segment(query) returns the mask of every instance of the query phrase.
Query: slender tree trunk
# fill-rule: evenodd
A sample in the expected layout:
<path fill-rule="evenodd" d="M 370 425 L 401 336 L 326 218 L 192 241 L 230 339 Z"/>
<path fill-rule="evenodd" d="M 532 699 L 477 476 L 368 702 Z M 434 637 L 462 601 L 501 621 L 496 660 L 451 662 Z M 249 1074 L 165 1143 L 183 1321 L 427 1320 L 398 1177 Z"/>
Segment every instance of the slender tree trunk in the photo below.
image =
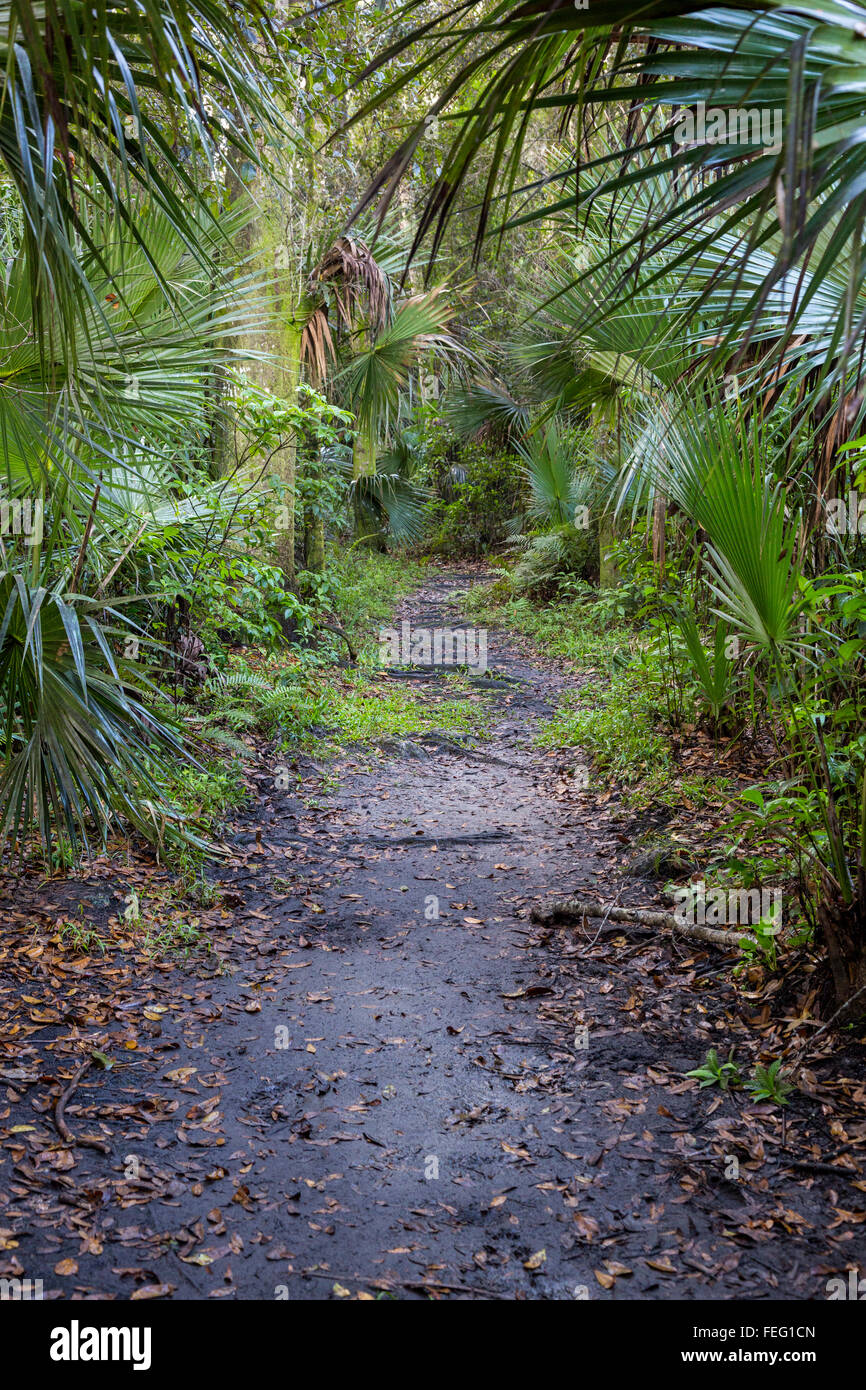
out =
<path fill-rule="evenodd" d="M 616 539 L 614 526 L 608 514 L 602 514 L 598 525 L 599 548 L 599 582 L 600 588 L 605 589 L 616 587 L 620 581 L 620 575 L 614 563 L 609 557 L 609 553 Z"/>
<path fill-rule="evenodd" d="M 319 574 L 324 570 L 325 554 L 325 537 L 324 522 L 322 518 L 311 512 L 307 512 L 305 519 L 305 568 L 312 573 Z"/>
<path fill-rule="evenodd" d="M 653 558 L 661 574 L 664 569 L 666 554 L 666 525 L 667 501 L 663 494 L 656 492 L 653 508 L 653 529 L 652 536 Z"/>
<path fill-rule="evenodd" d="M 846 905 L 839 897 L 828 892 L 819 907 L 818 918 L 833 981 L 836 1006 L 842 1006 L 859 991 L 866 989 L 866 915 L 863 903 L 856 896 L 852 905 Z M 866 1000 L 862 995 L 854 1008 L 854 1017 L 862 1016 L 866 1011 Z"/>
<path fill-rule="evenodd" d="M 272 467 L 282 486 L 282 504 L 287 510 L 281 514 L 287 521 L 286 526 L 277 532 L 277 561 L 288 583 L 293 582 L 295 571 L 295 497 L 297 454 L 297 437 L 293 432 L 272 460 Z M 285 327 L 281 346 L 284 353 L 278 393 L 290 407 L 297 406 L 301 373 L 300 360 L 301 328 L 293 318 Z"/>
<path fill-rule="evenodd" d="M 353 445 L 353 478 L 371 477 L 375 474 L 376 458 L 374 442 L 362 431 L 355 438 Z M 356 499 L 355 512 L 355 541 L 361 545 L 372 546 L 381 540 L 381 529 L 368 511 L 362 508 Z"/>
<path fill-rule="evenodd" d="M 244 336 L 243 345 L 250 353 L 242 364 L 251 381 L 293 406 L 297 403 L 300 380 L 300 346 L 303 327 L 295 321 L 297 293 L 292 274 L 294 248 L 288 244 L 290 217 L 284 204 L 285 193 L 265 174 L 257 173 L 250 183 L 245 183 L 236 170 L 230 168 L 227 184 L 232 200 L 243 198 L 249 201 L 251 215 L 239 237 L 238 246 L 246 271 L 261 270 L 267 281 L 270 297 L 266 322 Z M 282 483 L 282 498 L 273 498 L 275 558 L 289 585 L 294 580 L 294 514 L 297 441 L 293 434 L 270 460 L 269 469 Z"/>

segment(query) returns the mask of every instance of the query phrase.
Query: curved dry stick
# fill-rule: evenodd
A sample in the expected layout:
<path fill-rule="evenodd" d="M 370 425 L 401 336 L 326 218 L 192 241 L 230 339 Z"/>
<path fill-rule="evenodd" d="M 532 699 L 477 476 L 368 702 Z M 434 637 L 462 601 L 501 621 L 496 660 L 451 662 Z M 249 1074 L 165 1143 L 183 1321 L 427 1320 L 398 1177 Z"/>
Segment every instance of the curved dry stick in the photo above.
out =
<path fill-rule="evenodd" d="M 342 629 L 326 623 L 319 623 L 317 626 L 318 630 L 323 630 L 331 632 L 342 638 L 346 642 L 352 663 L 357 665 L 357 652 L 346 632 Z"/>
<path fill-rule="evenodd" d="M 66 1142 L 70 1144 L 95 1148 L 106 1154 L 110 1153 L 110 1148 L 104 1140 L 85 1138 L 77 1138 L 70 1129 L 66 1121 L 64 1112 L 66 1105 L 75 1091 L 81 1080 L 92 1064 L 92 1058 L 88 1058 L 80 1066 L 67 1087 L 60 1095 L 55 1103 L 54 1114 L 55 1125 L 61 1137 Z"/>

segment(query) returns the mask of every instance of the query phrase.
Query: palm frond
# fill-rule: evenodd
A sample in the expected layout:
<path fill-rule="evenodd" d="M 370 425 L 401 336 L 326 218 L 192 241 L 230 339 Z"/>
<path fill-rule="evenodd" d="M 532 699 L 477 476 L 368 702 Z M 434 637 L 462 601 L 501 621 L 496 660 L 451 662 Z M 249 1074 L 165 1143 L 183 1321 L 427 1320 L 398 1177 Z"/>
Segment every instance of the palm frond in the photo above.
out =
<path fill-rule="evenodd" d="M 65 333 L 72 334 L 86 305 L 98 308 L 84 264 L 87 257 L 101 255 L 89 229 L 86 208 L 95 192 L 106 198 L 129 238 L 148 253 L 147 234 L 135 217 L 135 192 L 145 192 L 203 266 L 198 230 L 199 218 L 214 219 L 199 161 L 210 171 L 221 148 L 254 165 L 260 164 L 258 129 L 286 128 L 267 76 L 268 67 L 281 63 L 277 30 L 259 0 L 240 0 L 228 7 L 209 0 L 143 0 L 137 5 L 117 6 L 105 0 L 55 0 L 48 6 L 29 0 L 10 0 L 0 7 L 0 62 L 4 74 L 0 121 L 0 162 L 14 185 L 22 212 L 21 232 L 27 256 L 33 322 L 41 326 L 49 301 Z M 164 116 L 168 105 L 179 144 L 186 140 L 188 158 L 175 146 Z"/>
<path fill-rule="evenodd" d="M 0 727 L 5 761 L 0 779 L 0 844 L 17 845 L 21 853 L 34 835 L 48 854 L 55 834 L 76 852 L 90 851 L 94 837 L 103 845 L 108 832 L 130 826 L 157 845 L 182 835 L 182 818 L 166 799 L 164 788 L 170 776 L 169 758 L 190 758 L 178 734 L 152 711 L 156 690 L 146 688 L 139 666 L 114 655 L 111 644 L 139 632 L 112 609 L 110 626 L 102 626 L 103 605 L 27 580 L 22 573 L 0 572 L 0 686 L 8 697 Z"/>
<path fill-rule="evenodd" d="M 574 521 L 576 507 L 585 501 L 587 494 L 587 483 L 578 470 L 573 436 L 553 418 L 516 447 L 524 460 L 523 474 L 529 486 L 529 512 L 532 517 L 550 527 L 559 527 Z"/>
<path fill-rule="evenodd" d="M 388 529 L 396 541 L 408 544 L 416 542 L 423 536 L 426 514 L 427 492 L 397 473 L 377 472 L 370 474 L 362 474 L 354 478 L 349 485 L 348 494 L 351 505 L 374 522 L 383 532 Z"/>
<path fill-rule="evenodd" d="M 357 122 L 448 62 L 448 79 L 436 84 L 437 98 L 379 170 L 360 200 L 359 214 L 377 203 L 384 213 L 434 115 L 454 132 L 420 217 L 414 249 L 430 234 L 431 260 L 479 161 L 487 164 L 476 220 L 476 253 L 490 232 L 563 212 L 580 216 L 604 193 L 627 199 L 637 184 L 667 174 L 675 196 L 650 209 L 627 243 L 611 247 L 609 262 L 624 284 L 649 255 L 667 246 L 672 228 L 691 232 L 690 255 L 711 245 L 721 232 L 737 238 L 727 271 L 734 276 L 758 247 L 773 251 L 751 315 L 739 314 L 727 342 L 749 338 L 755 315 L 780 281 L 808 261 L 819 278 L 834 264 L 844 265 L 849 286 L 861 284 L 865 121 L 861 96 L 866 74 L 858 37 L 866 15 L 860 4 L 819 3 L 804 14 L 769 0 L 740 0 L 735 9 L 711 8 L 695 14 L 692 0 L 593 0 L 589 13 L 564 0 L 502 0 L 491 7 L 467 0 L 431 20 L 412 2 L 402 10 L 403 28 L 397 40 L 374 57 L 361 80 L 400 60 L 398 77 L 381 85 L 351 120 Z M 534 114 L 557 115 L 571 151 L 558 168 L 527 185 L 519 176 Z M 681 132 L 684 111 L 694 119 L 700 102 L 724 116 L 722 137 L 689 138 Z M 599 151 L 594 129 L 626 108 L 625 149 Z M 849 321 L 841 335 L 862 331 L 862 323 Z"/>
<path fill-rule="evenodd" d="M 778 459 L 774 470 L 772 445 L 759 421 L 748 422 L 722 401 L 716 400 L 707 410 L 701 402 L 681 401 L 664 428 L 654 434 L 652 455 L 646 461 L 658 489 L 707 533 L 710 581 L 717 605 L 714 611 L 735 632 L 764 653 L 773 654 L 796 641 L 796 619 L 799 611 L 798 582 L 802 559 L 799 546 L 800 517 L 789 512 Z"/>
<path fill-rule="evenodd" d="M 528 407 L 515 399 L 504 386 L 490 379 L 474 379 L 464 386 L 456 385 L 448 394 L 444 403 L 444 414 L 458 438 L 468 438 L 488 426 L 502 431 L 507 435 L 523 433 L 529 426 L 530 414 Z"/>
<path fill-rule="evenodd" d="M 338 384 L 345 393 L 357 418 L 361 433 L 372 439 L 381 434 L 398 418 L 401 397 L 409 388 L 410 374 L 426 354 L 459 375 L 474 362 L 473 356 L 449 331 L 454 313 L 453 306 L 446 300 L 444 288 L 440 286 L 424 293 L 408 297 L 397 304 L 391 321 L 378 335 L 356 351 L 338 378 Z"/>

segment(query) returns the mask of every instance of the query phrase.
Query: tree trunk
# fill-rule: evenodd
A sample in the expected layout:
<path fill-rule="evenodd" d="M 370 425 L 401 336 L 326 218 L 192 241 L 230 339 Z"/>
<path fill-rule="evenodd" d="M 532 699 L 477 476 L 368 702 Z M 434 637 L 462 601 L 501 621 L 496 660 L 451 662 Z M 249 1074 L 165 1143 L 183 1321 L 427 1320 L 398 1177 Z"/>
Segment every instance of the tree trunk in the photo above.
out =
<path fill-rule="evenodd" d="M 838 897 L 827 892 L 818 908 L 818 920 L 826 950 L 833 982 L 836 1005 L 841 1007 L 859 991 L 866 989 L 866 916 L 863 903 L 856 897 L 852 905 L 847 905 Z M 866 1008 L 862 995 L 856 1014 L 863 1014 Z"/>
<path fill-rule="evenodd" d="M 291 274 L 292 248 L 287 245 L 287 213 L 282 204 L 283 192 L 267 175 L 257 172 L 249 183 L 230 167 L 226 183 L 232 200 L 245 199 L 252 214 L 237 239 L 246 274 L 257 269 L 265 273 L 271 292 L 266 321 L 235 339 L 235 347 L 249 350 L 242 364 L 251 381 L 293 406 L 297 403 L 300 380 L 300 347 L 303 327 L 295 321 L 297 294 Z M 275 558 L 289 585 L 294 577 L 294 510 L 297 443 L 293 434 L 269 462 L 269 473 L 276 474 L 283 484 L 283 498 L 273 498 Z"/>
<path fill-rule="evenodd" d="M 305 516 L 305 567 L 307 571 L 317 574 L 323 572 L 325 559 L 325 536 L 323 519 L 312 512 L 307 512 Z"/>
<path fill-rule="evenodd" d="M 653 559 L 659 570 L 660 574 L 663 573 L 666 556 L 666 528 L 667 500 L 664 495 L 657 492 L 654 499 L 652 537 Z"/>
<path fill-rule="evenodd" d="M 355 438 L 353 445 L 353 478 L 372 477 L 375 473 L 376 460 L 374 443 L 361 431 Z M 381 529 L 369 511 L 363 508 L 356 498 L 355 511 L 355 538 L 357 543 L 364 546 L 373 546 L 381 541 Z"/>
<path fill-rule="evenodd" d="M 277 532 L 277 561 L 288 583 L 293 582 L 295 570 L 295 492 L 297 453 L 297 437 L 293 432 L 271 461 L 271 465 L 281 482 L 283 491 L 281 502 L 287 509 L 288 526 Z M 293 407 L 297 405 L 301 371 L 300 361 L 301 328 L 293 319 L 285 325 L 281 346 L 285 355 L 281 364 L 279 387 L 277 392 L 287 404 Z"/>
<path fill-rule="evenodd" d="M 600 588 L 605 589 L 616 587 L 620 582 L 620 575 L 614 563 L 608 557 L 608 553 L 611 549 L 616 539 L 613 523 L 606 514 L 602 514 L 599 523 L 598 531 L 599 543 L 599 582 Z"/>

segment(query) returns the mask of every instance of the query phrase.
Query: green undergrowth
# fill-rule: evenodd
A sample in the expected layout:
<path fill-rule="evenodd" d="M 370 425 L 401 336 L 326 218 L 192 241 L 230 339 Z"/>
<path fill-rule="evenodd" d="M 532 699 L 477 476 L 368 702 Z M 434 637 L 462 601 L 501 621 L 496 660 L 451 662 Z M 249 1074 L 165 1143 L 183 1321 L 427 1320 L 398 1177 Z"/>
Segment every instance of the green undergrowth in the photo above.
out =
<path fill-rule="evenodd" d="M 579 593 L 550 604 L 540 604 L 526 597 L 510 596 L 497 584 L 477 586 L 469 591 L 462 606 L 467 614 L 478 624 L 498 625 L 528 637 L 536 644 L 546 658 L 557 657 L 581 670 L 611 669 L 626 662 L 637 641 L 635 632 L 618 611 L 617 603 L 593 598 L 589 586 L 582 587 Z"/>
<path fill-rule="evenodd" d="M 307 596 L 314 599 L 320 609 L 331 615 L 334 623 L 346 632 L 361 656 L 371 655 L 378 650 L 378 626 L 389 622 L 396 602 L 419 586 L 429 572 L 429 566 L 423 561 L 362 548 L 340 551 L 322 575 L 304 574 L 301 578 Z M 320 656 L 326 664 L 344 660 L 347 654 L 345 645 L 336 635 L 323 630 Z M 316 653 L 309 656 L 315 661 Z"/>
<path fill-rule="evenodd" d="M 623 808 L 635 812 L 661 806 L 673 811 L 696 811 L 726 802 L 736 789 L 732 777 L 683 770 L 677 755 L 682 733 L 672 722 L 669 702 L 670 674 L 664 657 L 645 630 L 628 617 L 628 596 L 615 590 L 598 592 L 587 585 L 574 586 L 578 592 L 546 605 L 524 597 L 514 598 L 499 583 L 471 590 L 464 605 L 475 621 L 498 625 L 527 637 L 545 658 L 556 657 L 589 680 L 562 695 L 556 711 L 537 736 L 538 746 L 554 749 L 580 748 L 590 762 L 594 787 L 620 790 Z"/>
<path fill-rule="evenodd" d="M 538 745 L 550 748 L 580 747 L 591 761 L 594 783 L 617 786 L 624 808 L 635 813 L 662 807 L 672 812 L 696 812 L 728 803 L 738 786 L 731 776 L 683 767 L 679 755 L 681 732 L 668 727 L 658 684 L 652 677 L 653 660 L 644 652 L 606 679 L 563 694 L 556 712 L 538 736 Z"/>
<path fill-rule="evenodd" d="M 270 663 L 263 669 L 254 670 L 237 665 L 214 691 L 212 708 L 203 724 L 205 734 L 238 744 L 241 732 L 272 738 L 283 749 L 334 757 L 348 745 L 370 745 L 396 738 L 438 730 L 483 735 L 487 726 L 487 717 L 482 701 L 467 699 L 459 677 L 448 677 L 451 694 L 432 700 L 425 694 L 386 678 L 372 663 L 355 670 L 318 670 L 314 673 Z"/>
<path fill-rule="evenodd" d="M 461 672 L 445 673 L 432 690 L 387 678 L 379 664 L 380 628 L 391 621 L 396 601 L 421 583 L 429 569 L 424 563 L 368 551 L 351 551 L 341 558 L 339 574 L 322 576 L 320 597 L 337 624 L 351 636 L 358 663 L 349 666 L 345 644 L 312 650 L 293 648 L 267 653 L 251 650 L 231 658 L 226 669 L 208 680 L 203 699 L 183 711 L 190 725 L 205 739 L 220 745 L 239 760 L 249 756 L 251 742 L 258 737 L 274 741 L 282 751 L 314 753 L 319 757 L 335 757 L 348 746 L 373 746 L 387 741 L 435 731 L 482 736 L 489 724 L 484 699 L 474 694 Z M 198 785 L 195 777 L 187 775 L 186 784 L 191 794 Z M 214 803 L 220 794 L 215 787 L 208 795 Z"/>
<path fill-rule="evenodd" d="M 455 696 L 428 708 L 413 692 L 385 682 L 377 665 L 380 627 L 390 621 L 396 601 L 424 581 L 426 564 L 370 550 L 349 550 L 320 575 L 300 574 L 297 581 L 312 612 L 314 641 L 227 651 L 201 686 L 191 688 L 172 710 L 178 728 L 186 737 L 194 762 L 176 761 L 166 795 L 176 819 L 165 825 L 159 854 L 183 879 L 194 879 L 233 811 L 245 804 L 248 794 L 244 770 L 256 757 L 256 740 L 274 741 L 280 750 L 332 757 L 348 744 L 369 744 L 435 728 L 474 731 L 482 724 L 475 706 Z M 357 666 L 350 665 L 347 643 L 330 627 L 346 632 L 357 655 Z M 172 832 L 182 824 L 184 836 Z"/>

